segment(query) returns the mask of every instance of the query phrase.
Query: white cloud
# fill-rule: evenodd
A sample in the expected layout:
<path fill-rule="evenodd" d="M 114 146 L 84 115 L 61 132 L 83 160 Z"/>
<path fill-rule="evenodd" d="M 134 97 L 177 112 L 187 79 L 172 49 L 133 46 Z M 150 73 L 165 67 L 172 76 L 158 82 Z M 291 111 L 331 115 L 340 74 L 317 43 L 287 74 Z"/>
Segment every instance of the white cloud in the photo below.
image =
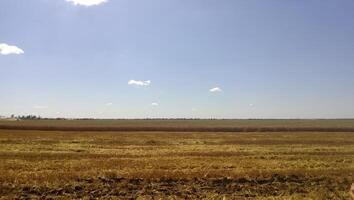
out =
<path fill-rule="evenodd" d="M 105 104 L 107 106 L 112 106 L 114 104 L 110 102 Z"/>
<path fill-rule="evenodd" d="M 39 109 L 47 109 L 48 107 L 49 106 L 40 105 L 36 105 L 32 108 Z"/>
<path fill-rule="evenodd" d="M 159 106 L 159 104 L 155 102 L 154 102 L 150 105 L 155 106 Z"/>
<path fill-rule="evenodd" d="M 144 86 L 148 86 L 152 83 L 151 82 L 150 80 L 145 81 L 129 80 L 128 83 L 130 85 Z"/>
<path fill-rule="evenodd" d="M 0 45 L 0 54 L 2 55 L 17 54 L 23 54 L 24 52 L 24 51 L 16 46 L 6 45 L 8 44 L 2 43 Z"/>
<path fill-rule="evenodd" d="M 222 92 L 222 89 L 218 87 L 213 87 L 215 88 L 212 88 L 208 91 L 213 92 Z"/>
<path fill-rule="evenodd" d="M 67 0 L 65 1 L 70 2 L 74 4 L 75 5 L 88 6 L 92 6 L 101 4 L 106 2 L 109 0 Z"/>
<path fill-rule="evenodd" d="M 251 103 L 251 104 L 248 105 L 251 107 L 253 107 L 255 105 Z"/>

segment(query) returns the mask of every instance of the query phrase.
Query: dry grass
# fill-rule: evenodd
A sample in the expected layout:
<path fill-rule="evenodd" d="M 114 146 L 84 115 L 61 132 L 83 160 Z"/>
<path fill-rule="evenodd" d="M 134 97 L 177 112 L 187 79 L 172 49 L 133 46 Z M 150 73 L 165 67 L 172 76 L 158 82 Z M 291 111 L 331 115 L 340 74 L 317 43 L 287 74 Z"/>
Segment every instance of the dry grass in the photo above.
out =
<path fill-rule="evenodd" d="M 202 199 L 306 199 L 346 199 L 350 186 L 354 179 L 354 133 L 325 133 L 313 132 L 291 133 L 216 133 L 134 132 L 79 132 L 0 130 L 0 194 L 4 199 L 19 197 L 38 198 L 42 197 L 63 198 L 80 198 L 89 197 L 115 199 L 141 198 L 146 199 L 152 197 Z"/>

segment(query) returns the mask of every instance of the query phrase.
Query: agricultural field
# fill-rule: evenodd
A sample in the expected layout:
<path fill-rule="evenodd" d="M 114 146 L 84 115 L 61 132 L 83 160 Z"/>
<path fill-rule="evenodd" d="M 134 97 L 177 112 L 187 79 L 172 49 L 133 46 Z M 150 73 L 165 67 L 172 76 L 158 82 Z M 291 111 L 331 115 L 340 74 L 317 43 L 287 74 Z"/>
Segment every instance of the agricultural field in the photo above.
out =
<path fill-rule="evenodd" d="M 336 119 L 302 120 L 290 119 L 292 120 L 282 119 L 276 119 L 256 120 L 258 119 L 242 120 L 229 119 L 221 120 L 205 120 L 201 119 L 191 120 L 193 119 L 185 120 L 174 119 L 168 120 L 161 119 L 145 120 L 140 119 L 134 120 L 117 120 L 101 119 L 99 120 L 24 120 L 18 121 L 0 120 L 0 126 L 8 125 L 21 126 L 40 126 L 44 127 L 48 126 L 63 127 L 159 127 L 157 128 L 166 127 L 209 127 L 216 128 L 251 127 L 255 127 L 259 128 L 264 127 L 278 127 L 297 128 L 306 127 L 329 128 L 354 128 L 354 119 Z"/>
<path fill-rule="evenodd" d="M 354 181 L 354 131 L 335 132 L 333 128 L 354 128 L 354 120 L 38 120 L 34 121 L 0 121 L 0 199 L 223 199 L 348 199 L 350 186 Z M 308 131 L 281 131 L 267 132 L 264 128 L 262 132 L 255 131 L 221 132 L 197 131 L 200 127 L 215 128 L 275 127 L 304 128 L 313 127 L 321 129 Z M 127 131 L 116 131 L 102 130 L 98 131 L 65 129 L 65 127 L 84 127 L 88 128 L 103 127 L 153 127 L 157 129 L 161 127 L 194 127 L 193 131 L 136 131 L 132 129 Z M 27 127 L 27 130 L 10 129 L 16 127 Z M 57 127 L 49 131 L 42 127 Z M 329 128 L 330 132 L 326 132 L 323 128 Z"/>

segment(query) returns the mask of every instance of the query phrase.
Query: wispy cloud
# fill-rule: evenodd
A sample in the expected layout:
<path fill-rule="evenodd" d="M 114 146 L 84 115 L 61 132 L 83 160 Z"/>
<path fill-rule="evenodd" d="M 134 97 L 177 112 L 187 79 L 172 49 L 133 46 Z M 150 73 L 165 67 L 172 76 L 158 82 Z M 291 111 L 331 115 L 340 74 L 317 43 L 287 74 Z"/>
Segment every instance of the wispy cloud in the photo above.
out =
<path fill-rule="evenodd" d="M 212 88 L 208 91 L 213 92 L 222 92 L 222 89 L 218 87 L 213 87 L 215 88 Z"/>
<path fill-rule="evenodd" d="M 159 106 L 159 104 L 155 102 L 154 102 L 150 105 L 155 106 Z"/>
<path fill-rule="evenodd" d="M 129 80 L 128 83 L 130 85 L 144 86 L 148 86 L 152 83 L 151 82 L 150 80 L 145 81 L 135 80 Z"/>
<path fill-rule="evenodd" d="M 38 109 L 47 109 L 48 107 L 49 106 L 40 105 L 37 105 L 33 106 L 33 108 Z"/>
<path fill-rule="evenodd" d="M 101 4 L 106 2 L 109 0 L 67 0 L 65 1 L 70 2 L 74 4 L 74 5 L 89 6 L 93 6 Z"/>
<path fill-rule="evenodd" d="M 0 46 L 0 54 L 2 55 L 17 54 L 23 54 L 24 52 L 23 50 L 16 46 L 12 46 L 4 43 L 1 43 Z"/>
<path fill-rule="evenodd" d="M 112 106 L 114 104 L 110 102 L 105 104 L 107 106 Z"/>

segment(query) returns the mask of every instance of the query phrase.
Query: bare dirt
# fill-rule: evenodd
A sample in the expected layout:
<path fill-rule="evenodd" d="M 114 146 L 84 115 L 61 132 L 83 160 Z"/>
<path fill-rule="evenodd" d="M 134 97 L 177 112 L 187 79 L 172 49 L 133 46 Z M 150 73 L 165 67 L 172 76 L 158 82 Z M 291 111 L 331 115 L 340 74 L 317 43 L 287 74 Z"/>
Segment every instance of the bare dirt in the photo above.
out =
<path fill-rule="evenodd" d="M 348 179 L 337 180 L 327 177 L 306 177 L 294 175 L 288 175 L 272 174 L 274 175 L 263 177 L 234 179 L 225 177 L 221 178 L 204 178 L 182 179 L 165 178 L 155 179 L 144 179 L 136 178 L 128 179 L 121 177 L 105 177 L 91 178 L 89 177 L 76 180 L 75 182 L 55 187 L 36 186 L 3 184 L 1 195 L 5 195 L 9 198 L 18 199 L 56 199 L 60 198 L 81 199 L 135 199 L 139 198 L 144 199 L 153 199 L 157 197 L 163 198 L 186 199 L 205 199 L 213 197 L 227 199 L 253 199 L 257 197 L 273 197 L 271 196 L 286 197 L 295 194 L 299 197 L 309 197 L 312 191 L 317 189 L 319 193 L 313 194 L 320 199 L 345 199 L 338 191 L 344 192 L 349 191 L 350 183 Z M 320 194 L 321 190 L 326 192 L 321 198 Z"/>

